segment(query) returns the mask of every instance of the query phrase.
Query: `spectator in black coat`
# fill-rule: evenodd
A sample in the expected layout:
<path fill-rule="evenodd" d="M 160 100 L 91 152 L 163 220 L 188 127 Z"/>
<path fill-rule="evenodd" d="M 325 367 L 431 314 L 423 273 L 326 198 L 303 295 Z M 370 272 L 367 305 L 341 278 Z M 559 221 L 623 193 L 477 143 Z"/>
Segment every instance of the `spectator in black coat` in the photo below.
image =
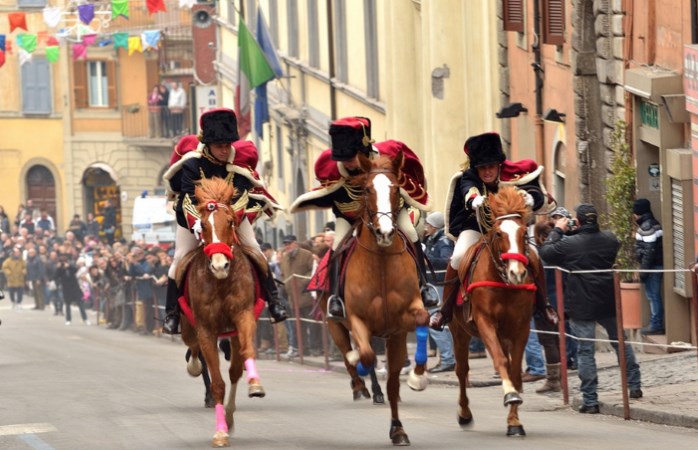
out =
<path fill-rule="evenodd" d="M 636 234 L 635 249 L 636 258 L 642 270 L 663 270 L 663 245 L 662 241 L 663 233 L 660 223 L 654 217 L 651 211 L 651 205 L 649 200 L 642 198 L 634 201 L 633 218 L 638 226 Z M 640 272 L 640 278 L 650 305 L 651 316 L 649 326 L 640 332 L 646 335 L 665 335 L 664 312 L 661 289 L 663 272 Z"/>
<path fill-rule="evenodd" d="M 62 254 L 59 257 L 59 261 L 56 267 L 56 278 L 60 283 L 62 290 L 65 306 L 66 325 L 71 325 L 71 304 L 75 303 L 78 307 L 83 321 L 87 326 L 91 324 L 87 317 L 82 297 L 83 295 L 76 276 L 78 269 L 74 262 L 68 260 L 68 255 Z"/>
<path fill-rule="evenodd" d="M 614 349 L 618 352 L 616 320 L 613 276 L 611 272 L 576 273 L 576 271 L 607 270 L 613 267 L 620 244 L 611 231 L 600 231 L 597 211 L 593 205 L 583 204 L 577 207 L 576 212 L 579 228 L 571 235 L 565 236 L 569 222 L 567 218 L 559 218 L 539 252 L 541 257 L 547 264 L 557 266 L 570 271 L 565 288 L 565 307 L 574 336 L 584 339 L 595 339 L 595 323 L 600 324 L 606 331 Z M 578 350 L 578 375 L 580 379 L 583 403 L 578 412 L 594 414 L 599 412 L 597 389 L 598 382 L 595 358 L 595 343 L 589 340 L 580 340 Z M 642 398 L 640 371 L 632 347 L 626 343 L 625 347 L 627 372 L 631 398 Z"/>

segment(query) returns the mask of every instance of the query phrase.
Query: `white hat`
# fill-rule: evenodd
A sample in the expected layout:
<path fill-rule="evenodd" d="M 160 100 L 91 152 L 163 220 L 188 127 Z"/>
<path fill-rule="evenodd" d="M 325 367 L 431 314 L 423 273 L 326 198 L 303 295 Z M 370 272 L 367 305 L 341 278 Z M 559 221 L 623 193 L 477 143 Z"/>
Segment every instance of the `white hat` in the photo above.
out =
<path fill-rule="evenodd" d="M 429 214 L 426 219 L 426 223 L 432 226 L 437 229 L 441 229 L 445 227 L 445 222 L 443 213 L 436 211 Z"/>

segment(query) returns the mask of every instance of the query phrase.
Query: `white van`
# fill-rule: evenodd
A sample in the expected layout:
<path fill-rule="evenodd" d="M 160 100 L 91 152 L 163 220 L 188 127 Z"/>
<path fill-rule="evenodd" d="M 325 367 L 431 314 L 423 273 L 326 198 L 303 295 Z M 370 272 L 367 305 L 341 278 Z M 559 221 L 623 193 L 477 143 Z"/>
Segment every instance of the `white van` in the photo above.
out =
<path fill-rule="evenodd" d="M 140 196 L 134 199 L 134 203 L 132 219 L 133 233 L 131 239 L 135 241 L 139 240 L 143 240 L 146 244 L 153 245 L 164 243 L 172 243 L 175 241 L 176 219 L 172 204 L 165 196 Z"/>

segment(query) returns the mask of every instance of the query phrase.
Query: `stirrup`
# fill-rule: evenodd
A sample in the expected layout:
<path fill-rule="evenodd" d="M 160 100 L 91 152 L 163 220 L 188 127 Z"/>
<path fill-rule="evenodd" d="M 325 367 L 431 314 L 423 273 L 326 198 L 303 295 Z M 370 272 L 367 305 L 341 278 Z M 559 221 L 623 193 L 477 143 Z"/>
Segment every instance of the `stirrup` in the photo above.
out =
<path fill-rule="evenodd" d="M 435 286 L 430 283 L 426 283 L 420 290 L 420 294 L 425 308 L 433 308 L 439 305 L 441 299 L 440 298 L 439 293 Z"/>
<path fill-rule="evenodd" d="M 327 320 L 336 320 L 338 321 L 346 319 L 346 312 L 345 308 L 344 303 L 341 298 L 337 295 L 332 295 L 328 298 L 327 307 Z M 333 305 L 339 308 L 339 311 L 335 310 L 333 314 L 331 311 Z"/>
<path fill-rule="evenodd" d="M 163 325 L 163 331 L 167 334 L 175 335 L 176 334 L 180 334 L 179 329 L 179 313 L 174 312 L 167 315 L 164 320 Z"/>

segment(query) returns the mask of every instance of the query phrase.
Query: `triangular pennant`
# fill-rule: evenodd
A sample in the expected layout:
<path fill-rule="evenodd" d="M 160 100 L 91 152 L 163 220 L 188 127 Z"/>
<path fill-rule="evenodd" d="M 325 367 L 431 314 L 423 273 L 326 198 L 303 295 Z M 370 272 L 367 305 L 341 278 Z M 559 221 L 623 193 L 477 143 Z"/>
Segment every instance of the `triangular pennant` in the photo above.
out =
<path fill-rule="evenodd" d="M 79 59 L 85 59 L 87 56 L 87 48 L 88 47 L 83 44 L 79 43 L 75 43 L 72 47 L 72 53 L 73 53 L 72 57 L 73 61 L 77 61 Z"/>
<path fill-rule="evenodd" d="M 6 40 L 6 36 L 4 34 L 0 34 L 0 50 L 4 52 L 6 49 L 5 44 Z"/>
<path fill-rule="evenodd" d="M 8 13 L 8 17 L 10 28 L 10 32 L 14 31 L 17 27 L 28 31 L 26 23 L 26 16 L 24 12 L 16 12 L 14 13 Z"/>
<path fill-rule="evenodd" d="M 46 46 L 57 46 L 59 45 L 59 41 L 53 36 L 49 36 L 46 41 Z"/>
<path fill-rule="evenodd" d="M 1 68 L 4 64 L 6 60 L 5 53 L 3 50 L 0 50 L 0 66 Z"/>
<path fill-rule="evenodd" d="M 58 62 L 57 61 L 59 57 L 59 47 L 57 46 L 47 46 L 45 50 L 45 56 L 47 60 L 48 61 L 52 63 Z"/>
<path fill-rule="evenodd" d="M 128 33 L 123 32 L 119 32 L 114 34 L 113 37 L 114 44 L 114 48 L 117 49 L 120 47 L 126 49 L 128 49 L 128 40 L 129 36 Z"/>
<path fill-rule="evenodd" d="M 8 55 L 14 54 L 13 53 L 12 41 L 6 41 L 5 44 L 5 53 Z"/>
<path fill-rule="evenodd" d="M 37 45 L 37 35 L 30 33 L 24 33 L 17 36 L 17 42 L 18 46 L 27 52 L 32 53 L 36 49 Z"/>
<path fill-rule="evenodd" d="M 84 4 L 78 6 L 78 14 L 81 22 L 87 25 L 91 23 L 94 18 L 95 14 L 94 9 L 94 4 Z"/>
<path fill-rule="evenodd" d="M 143 50 L 154 49 L 158 49 L 158 44 L 161 38 L 160 30 L 147 30 L 142 33 Z"/>
<path fill-rule="evenodd" d="M 152 14 L 159 11 L 166 12 L 167 10 L 164 3 L 164 0 L 146 0 L 146 5 L 148 10 L 150 14 Z"/>
<path fill-rule="evenodd" d="M 182 8 L 187 8 L 191 9 L 194 5 L 196 2 L 196 0 L 179 0 L 179 7 Z"/>
<path fill-rule="evenodd" d="M 61 21 L 62 11 L 60 7 L 48 7 L 48 6 L 43 9 L 43 19 L 47 26 L 51 28 L 55 28 Z"/>
<path fill-rule="evenodd" d="M 23 49 L 19 49 L 19 60 L 20 66 L 22 66 L 32 60 L 32 54 L 28 52 Z"/>
<path fill-rule="evenodd" d="M 87 34 L 89 35 L 84 35 L 82 38 L 82 42 L 85 46 L 89 46 L 95 43 L 96 41 L 97 35 L 95 34 Z"/>
<path fill-rule="evenodd" d="M 130 36 L 128 39 L 128 56 L 132 55 L 135 51 L 142 52 L 143 50 L 142 45 L 142 41 L 140 36 Z"/>
<path fill-rule="evenodd" d="M 129 18 L 129 5 L 128 0 L 112 0 L 112 17 L 115 18 L 121 15 L 126 18 Z"/>

